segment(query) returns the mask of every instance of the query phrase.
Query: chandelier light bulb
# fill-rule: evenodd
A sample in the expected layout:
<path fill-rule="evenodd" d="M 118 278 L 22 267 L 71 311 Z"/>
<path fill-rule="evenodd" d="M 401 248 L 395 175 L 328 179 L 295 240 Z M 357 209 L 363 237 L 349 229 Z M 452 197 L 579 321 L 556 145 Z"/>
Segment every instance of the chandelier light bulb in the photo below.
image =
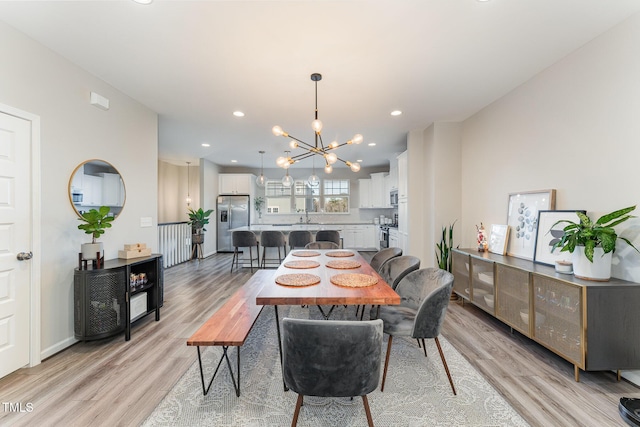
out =
<path fill-rule="evenodd" d="M 284 133 L 283 129 L 279 126 L 274 126 L 272 129 L 272 133 L 276 136 L 280 136 L 284 135 Z"/>
<path fill-rule="evenodd" d="M 325 157 L 327 162 L 331 165 L 335 163 L 337 160 L 337 155 L 334 153 L 328 153 Z"/>
<path fill-rule="evenodd" d="M 350 163 L 349 165 L 352 171 L 354 172 L 358 172 L 360 169 L 360 164 L 356 162 L 354 163 Z"/>
<path fill-rule="evenodd" d="M 324 168 L 325 173 L 330 174 L 332 172 L 333 168 L 330 164 L 326 164 Z"/>
<path fill-rule="evenodd" d="M 352 138 L 352 142 L 357 145 L 363 142 L 363 136 L 361 134 L 357 134 Z"/>
<path fill-rule="evenodd" d="M 277 158 L 276 163 L 279 167 L 284 167 L 284 164 L 287 163 L 287 159 L 285 157 L 281 156 Z"/>
<path fill-rule="evenodd" d="M 323 125 L 321 121 L 317 119 L 315 119 L 312 123 L 311 125 L 314 132 L 319 133 L 321 132 Z"/>
<path fill-rule="evenodd" d="M 294 140 L 290 140 L 289 146 L 293 149 L 297 148 L 298 146 L 298 142 Z"/>
<path fill-rule="evenodd" d="M 334 140 L 335 141 L 333 141 L 329 144 L 329 148 L 335 149 L 334 148 L 338 147 L 338 142 Z"/>
<path fill-rule="evenodd" d="M 289 161 L 285 160 L 285 161 L 282 165 L 281 167 L 285 169 L 288 169 L 291 165 L 291 163 Z"/>

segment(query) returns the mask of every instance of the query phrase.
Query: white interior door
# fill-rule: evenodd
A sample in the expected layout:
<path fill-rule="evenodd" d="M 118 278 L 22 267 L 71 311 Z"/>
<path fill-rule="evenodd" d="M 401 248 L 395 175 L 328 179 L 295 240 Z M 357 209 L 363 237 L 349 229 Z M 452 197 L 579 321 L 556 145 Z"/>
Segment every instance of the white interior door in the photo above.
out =
<path fill-rule="evenodd" d="M 30 324 L 31 260 L 18 261 L 18 254 L 22 252 L 28 254 L 32 251 L 31 174 L 31 122 L 11 115 L 0 112 L 0 378 L 30 363 Z"/>

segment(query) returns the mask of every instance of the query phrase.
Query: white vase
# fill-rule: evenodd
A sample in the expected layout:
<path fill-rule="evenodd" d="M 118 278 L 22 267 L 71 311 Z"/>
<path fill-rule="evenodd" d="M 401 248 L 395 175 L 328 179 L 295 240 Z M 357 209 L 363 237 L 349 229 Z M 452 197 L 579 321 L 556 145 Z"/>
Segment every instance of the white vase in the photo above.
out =
<path fill-rule="evenodd" d="M 584 254 L 584 246 L 576 246 L 573 255 L 573 269 L 575 277 L 582 279 L 598 281 L 608 281 L 611 276 L 611 271 L 612 251 L 604 255 L 604 250 L 600 247 L 594 248 L 593 262 L 590 262 Z"/>
<path fill-rule="evenodd" d="M 101 253 L 100 254 L 101 259 L 104 256 L 103 251 L 103 245 L 102 241 L 97 243 L 86 243 L 81 245 L 82 258 L 85 260 L 95 260 L 97 253 Z"/>

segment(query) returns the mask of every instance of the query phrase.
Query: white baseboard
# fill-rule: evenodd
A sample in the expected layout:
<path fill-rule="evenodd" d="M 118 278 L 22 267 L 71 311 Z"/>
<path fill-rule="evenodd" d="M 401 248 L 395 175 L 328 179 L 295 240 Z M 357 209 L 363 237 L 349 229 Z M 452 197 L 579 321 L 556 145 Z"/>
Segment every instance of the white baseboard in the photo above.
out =
<path fill-rule="evenodd" d="M 41 360 L 43 360 L 54 355 L 59 352 L 78 342 L 78 340 L 73 337 L 68 338 L 63 340 L 45 349 L 41 353 Z"/>

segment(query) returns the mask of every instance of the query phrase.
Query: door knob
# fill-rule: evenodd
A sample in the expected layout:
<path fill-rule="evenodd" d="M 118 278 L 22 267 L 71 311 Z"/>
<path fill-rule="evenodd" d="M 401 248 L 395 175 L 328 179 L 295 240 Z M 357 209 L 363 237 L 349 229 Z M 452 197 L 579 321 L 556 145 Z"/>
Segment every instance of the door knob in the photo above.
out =
<path fill-rule="evenodd" d="M 17 254 L 17 259 L 20 261 L 28 260 L 32 258 L 33 257 L 33 253 L 31 251 L 29 252 L 21 252 Z"/>

